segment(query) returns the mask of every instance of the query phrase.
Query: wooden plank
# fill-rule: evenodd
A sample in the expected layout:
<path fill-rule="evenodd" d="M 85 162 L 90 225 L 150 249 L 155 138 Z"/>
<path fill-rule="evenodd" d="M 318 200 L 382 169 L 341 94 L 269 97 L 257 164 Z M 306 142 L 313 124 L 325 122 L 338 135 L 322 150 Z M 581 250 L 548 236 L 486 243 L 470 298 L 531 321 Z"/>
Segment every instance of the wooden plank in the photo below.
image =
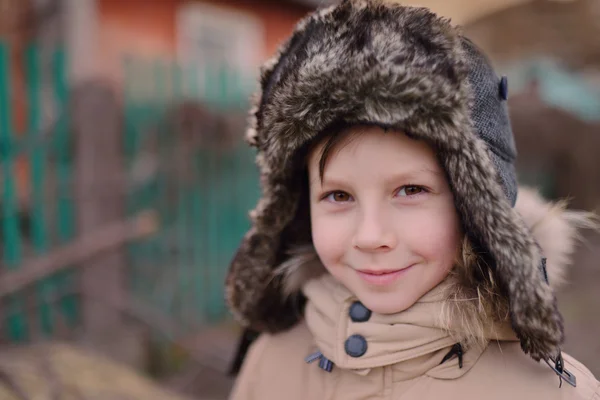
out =
<path fill-rule="evenodd" d="M 157 230 L 158 222 L 156 215 L 153 211 L 146 211 L 128 220 L 109 224 L 91 233 L 84 235 L 68 244 L 30 261 L 24 262 L 19 270 L 6 272 L 0 276 L 0 298 L 17 292 L 36 282 L 60 271 L 79 265 L 85 267 L 85 261 L 92 259 L 121 246 L 125 243 L 152 234 Z"/>
<path fill-rule="evenodd" d="M 72 115 L 71 126 L 74 134 L 75 160 L 74 178 L 78 234 L 83 235 L 93 232 L 106 223 L 123 220 L 125 213 L 125 191 L 123 187 L 125 167 L 122 157 L 122 111 L 113 89 L 108 84 L 101 81 L 93 80 L 76 85 L 72 94 L 71 109 Z M 114 249 L 90 262 L 82 272 L 80 281 L 82 288 L 83 299 L 81 315 L 84 333 L 99 338 L 119 330 L 123 323 L 122 316 L 112 308 L 99 302 L 85 301 L 86 297 L 95 298 L 101 297 L 110 298 L 120 301 L 126 294 L 125 255 L 123 249 Z M 107 177 L 110 183 L 106 185 Z"/>

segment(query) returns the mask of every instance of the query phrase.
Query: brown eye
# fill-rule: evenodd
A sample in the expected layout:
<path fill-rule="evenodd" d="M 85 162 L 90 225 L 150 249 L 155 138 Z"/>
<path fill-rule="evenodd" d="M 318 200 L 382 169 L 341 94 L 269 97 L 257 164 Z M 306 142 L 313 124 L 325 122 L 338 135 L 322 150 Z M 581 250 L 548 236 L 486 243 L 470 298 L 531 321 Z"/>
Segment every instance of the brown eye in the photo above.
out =
<path fill-rule="evenodd" d="M 346 202 L 351 201 L 351 197 L 348 193 L 341 191 L 331 192 L 326 198 L 330 201 L 335 202 Z"/>
<path fill-rule="evenodd" d="M 414 185 L 407 185 L 409 186 L 404 186 L 399 190 L 398 195 L 401 196 L 411 196 L 419 194 L 425 191 L 422 187 Z"/>

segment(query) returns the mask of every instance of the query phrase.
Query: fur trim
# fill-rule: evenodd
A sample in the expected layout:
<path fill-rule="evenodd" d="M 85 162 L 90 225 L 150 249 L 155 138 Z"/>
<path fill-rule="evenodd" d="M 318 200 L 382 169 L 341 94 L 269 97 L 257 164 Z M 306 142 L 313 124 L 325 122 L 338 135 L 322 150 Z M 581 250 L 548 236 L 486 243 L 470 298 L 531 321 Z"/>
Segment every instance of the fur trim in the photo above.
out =
<path fill-rule="evenodd" d="M 567 269 L 571 263 L 571 257 L 581 237 L 580 232 L 586 229 L 598 229 L 597 217 L 591 212 L 568 210 L 566 201 L 560 201 L 555 203 L 546 201 L 537 191 L 531 188 L 521 187 L 515 208 L 524 220 L 542 251 L 543 255 L 547 258 L 546 269 L 550 285 L 556 289 L 564 283 Z"/>
<path fill-rule="evenodd" d="M 290 253 L 290 258 L 283 263 L 275 270 L 275 274 L 282 276 L 283 282 L 283 294 L 289 296 L 301 291 L 303 286 L 310 280 L 318 278 L 327 272 L 320 260 L 313 246 L 311 245 L 305 245 L 294 249 Z"/>
<path fill-rule="evenodd" d="M 258 149 L 257 162 L 260 169 L 263 195 L 251 216 L 252 224 L 231 264 L 226 284 L 227 301 L 235 317 L 243 324 L 258 330 L 276 332 L 289 328 L 300 319 L 302 311 L 302 296 L 286 296 L 282 275 L 272 273 L 276 267 L 287 261 L 291 246 L 310 242 L 308 216 L 301 213 L 302 187 L 299 181 L 298 156 L 306 145 L 334 123 L 361 124 L 372 123 L 402 131 L 435 147 L 441 164 L 446 170 L 464 228 L 470 235 L 482 257 L 493 266 L 498 283 L 510 300 L 510 313 L 513 328 L 521 340 L 523 350 L 537 360 L 556 356 L 564 337 L 562 319 L 558 311 L 553 290 L 541 277 L 542 256 L 538 245 L 504 193 L 494 162 L 511 163 L 510 155 L 493 153 L 475 130 L 470 114 L 474 94 L 468 80 L 472 44 L 444 19 L 423 8 L 413 8 L 376 0 L 343 0 L 340 4 L 309 16 L 298 25 L 293 35 L 262 71 L 261 91 L 255 98 L 247 140 Z M 492 97 L 498 90 L 489 87 Z"/>

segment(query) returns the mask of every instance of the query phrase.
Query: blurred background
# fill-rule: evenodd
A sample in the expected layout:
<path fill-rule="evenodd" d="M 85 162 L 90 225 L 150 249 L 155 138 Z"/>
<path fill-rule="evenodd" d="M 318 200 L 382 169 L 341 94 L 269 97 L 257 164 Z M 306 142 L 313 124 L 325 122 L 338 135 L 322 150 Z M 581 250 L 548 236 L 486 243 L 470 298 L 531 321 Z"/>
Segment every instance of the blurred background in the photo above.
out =
<path fill-rule="evenodd" d="M 256 87 L 258 68 L 291 32 L 295 23 L 314 8 L 335 2 L 321 0 L 0 0 L 0 399 L 89 398 L 153 398 L 225 399 L 232 381 L 226 374 L 239 333 L 224 305 L 223 283 L 230 259 L 249 225 L 247 214 L 260 196 L 253 152 L 243 142 L 249 98 Z M 450 18 L 490 55 L 499 72 L 508 76 L 512 117 L 519 153 L 518 170 L 521 182 L 537 186 L 548 199 L 569 198 L 571 208 L 600 211 L 600 1 L 592 0 L 407 0 L 403 4 L 426 6 Z M 564 348 L 600 376 L 600 319 L 597 312 L 600 299 L 600 236 L 586 231 L 566 286 L 558 296 L 566 320 L 567 342 Z"/>

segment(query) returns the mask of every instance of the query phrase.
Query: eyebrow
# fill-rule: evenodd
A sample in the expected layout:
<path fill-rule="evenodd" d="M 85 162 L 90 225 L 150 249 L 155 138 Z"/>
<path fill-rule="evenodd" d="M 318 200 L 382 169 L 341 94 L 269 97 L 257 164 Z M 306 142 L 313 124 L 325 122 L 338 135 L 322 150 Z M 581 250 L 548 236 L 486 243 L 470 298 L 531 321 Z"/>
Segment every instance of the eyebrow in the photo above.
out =
<path fill-rule="evenodd" d="M 411 178 L 415 179 L 421 177 L 423 173 L 435 176 L 437 178 L 444 176 L 441 171 L 438 171 L 425 167 L 422 168 L 414 169 L 413 170 L 403 171 L 399 173 L 393 174 L 390 179 L 394 181 L 401 180 L 410 180 Z"/>
<path fill-rule="evenodd" d="M 433 176 L 438 179 L 444 176 L 443 175 L 442 171 L 432 169 L 424 167 L 392 174 L 386 181 L 387 184 L 391 184 L 400 181 L 409 181 L 417 180 L 417 181 L 423 177 L 423 173 Z M 325 186 L 325 185 L 337 187 L 343 187 L 348 186 L 349 182 L 345 179 L 341 179 L 334 177 L 328 177 L 326 173 L 323 178 L 322 185 Z M 318 178 L 314 181 L 320 181 Z M 416 184 L 419 182 L 411 182 Z"/>
<path fill-rule="evenodd" d="M 392 174 L 386 179 L 385 183 L 388 185 L 393 185 L 402 182 L 406 184 L 427 184 L 420 181 L 427 178 L 434 179 L 437 183 L 443 176 L 442 171 L 438 171 L 428 168 L 419 168 L 415 169 Z M 428 183 L 432 184 L 435 182 L 430 182 Z"/>

